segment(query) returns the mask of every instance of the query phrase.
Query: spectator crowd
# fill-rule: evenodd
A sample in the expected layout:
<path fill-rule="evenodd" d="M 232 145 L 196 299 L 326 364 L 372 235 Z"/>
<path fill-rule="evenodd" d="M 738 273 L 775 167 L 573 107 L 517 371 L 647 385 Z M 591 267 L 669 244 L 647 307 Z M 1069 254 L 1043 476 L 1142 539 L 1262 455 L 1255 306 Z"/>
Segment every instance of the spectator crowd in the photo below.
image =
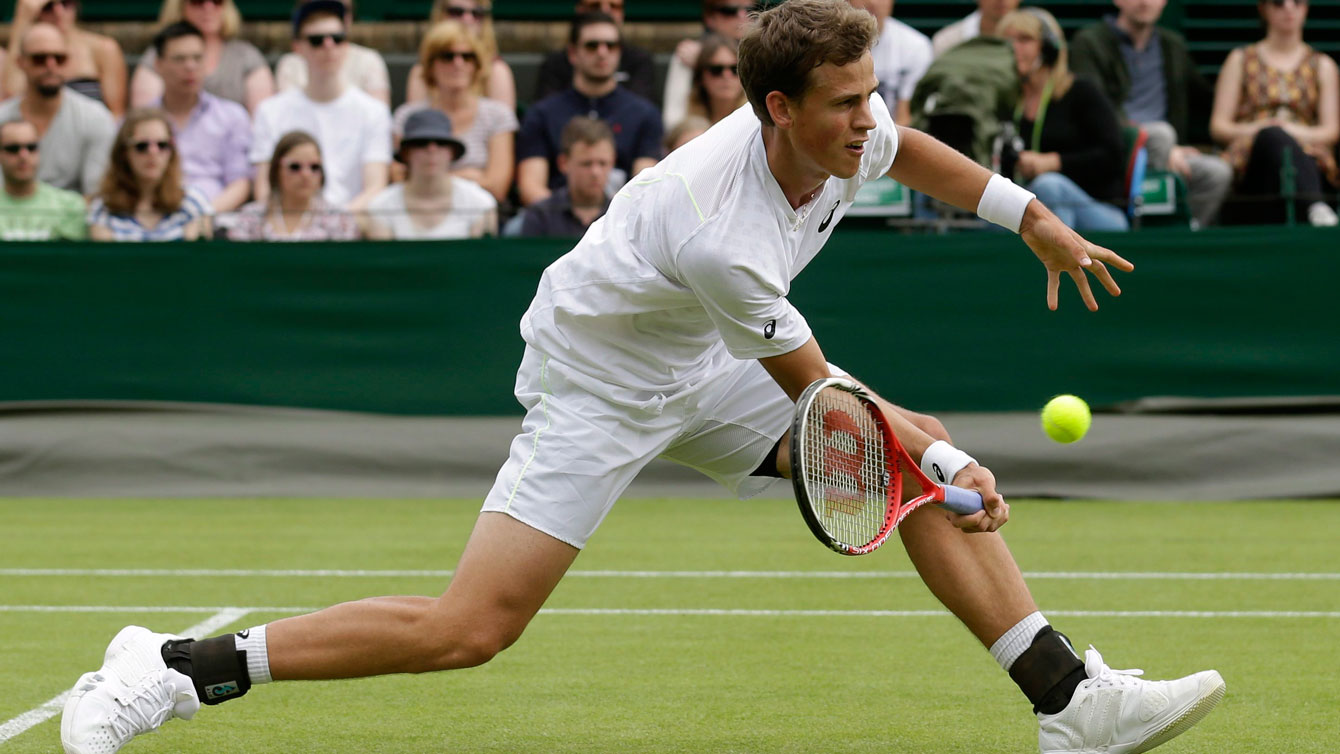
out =
<path fill-rule="evenodd" d="M 130 70 L 119 42 L 79 26 L 79 0 L 17 0 L 6 46 L 0 53 L 0 240 L 160 241 L 223 237 L 246 240 L 456 239 L 486 236 L 578 236 L 601 216 L 623 183 L 746 104 L 738 72 L 738 45 L 754 8 L 748 0 L 702 0 L 702 33 L 673 47 L 659 92 L 653 54 L 625 39 L 625 0 L 576 0 L 565 46 L 542 57 L 533 91 L 518 93 L 515 73 L 498 48 L 491 0 L 436 0 L 399 105 L 393 111 L 389 67 L 377 50 L 352 43 L 353 0 L 305 0 L 291 10 L 291 48 L 272 68 L 259 48 L 241 37 L 242 18 L 233 0 L 164 0 L 152 42 Z M 1068 37 L 1050 12 L 1011 0 L 978 0 L 978 10 L 929 37 L 893 17 L 894 0 L 849 0 L 878 19 L 881 33 L 872 54 L 879 96 L 900 125 L 919 126 L 1028 187 L 1077 230 L 1128 230 L 1146 171 L 1169 176 L 1184 196 L 1192 224 L 1301 222 L 1336 226 L 1337 143 L 1340 139 L 1340 78 L 1335 60 L 1304 42 L 1308 0 L 1259 0 L 1263 38 L 1229 53 L 1213 86 L 1199 72 L 1180 33 L 1159 24 L 1167 0 L 1114 0 L 1113 13 Z"/>

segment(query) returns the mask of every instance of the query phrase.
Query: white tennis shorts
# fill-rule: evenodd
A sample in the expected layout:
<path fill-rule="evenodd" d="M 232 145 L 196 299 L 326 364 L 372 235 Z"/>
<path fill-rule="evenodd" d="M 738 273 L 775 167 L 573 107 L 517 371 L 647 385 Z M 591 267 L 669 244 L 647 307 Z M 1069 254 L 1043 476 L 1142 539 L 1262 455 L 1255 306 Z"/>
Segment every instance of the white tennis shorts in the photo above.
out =
<path fill-rule="evenodd" d="M 757 360 L 731 360 L 705 380 L 673 395 L 642 393 L 599 384 L 527 346 L 518 374 L 515 394 L 527 411 L 521 433 L 511 442 L 510 453 L 484 503 L 483 510 L 501 512 L 573 546 L 582 548 L 623 492 L 645 465 L 659 456 L 698 470 L 743 498 L 759 494 L 777 479 L 750 476 L 789 427 L 795 406 Z"/>

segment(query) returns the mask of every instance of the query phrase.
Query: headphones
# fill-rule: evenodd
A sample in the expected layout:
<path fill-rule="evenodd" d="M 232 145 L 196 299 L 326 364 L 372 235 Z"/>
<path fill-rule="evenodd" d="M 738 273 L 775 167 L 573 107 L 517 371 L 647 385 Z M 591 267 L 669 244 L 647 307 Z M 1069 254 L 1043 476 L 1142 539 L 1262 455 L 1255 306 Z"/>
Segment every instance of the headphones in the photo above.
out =
<path fill-rule="evenodd" d="M 1050 67 L 1055 65 L 1059 59 L 1061 51 L 1065 49 L 1065 41 L 1056 34 L 1053 25 L 1056 21 L 1044 10 L 1034 7 L 1022 7 L 1018 10 L 1028 13 L 1038 19 L 1041 25 L 1040 46 L 1040 58 L 1042 65 Z"/>

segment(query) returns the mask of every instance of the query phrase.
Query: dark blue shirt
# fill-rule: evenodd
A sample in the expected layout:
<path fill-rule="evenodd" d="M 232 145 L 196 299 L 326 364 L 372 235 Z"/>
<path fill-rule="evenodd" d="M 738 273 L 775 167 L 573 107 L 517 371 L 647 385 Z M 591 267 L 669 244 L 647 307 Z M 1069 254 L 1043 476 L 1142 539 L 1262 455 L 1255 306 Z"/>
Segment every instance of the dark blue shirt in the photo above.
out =
<path fill-rule="evenodd" d="M 558 170 L 557 159 L 560 152 L 562 131 L 572 117 L 586 116 L 603 120 L 613 131 L 616 149 L 616 167 L 624 173 L 625 180 L 631 179 L 633 163 L 640 158 L 660 159 L 663 128 L 660 112 L 649 102 L 621 87 L 616 87 L 610 94 L 594 100 L 571 88 L 535 103 L 527 110 L 517 138 L 517 161 L 535 157 L 545 157 L 549 164 L 549 189 L 554 190 L 566 184 L 566 177 Z"/>
<path fill-rule="evenodd" d="M 524 237 L 562 237 L 579 238 L 584 235 L 588 227 L 574 214 L 570 196 L 566 187 L 558 189 L 548 198 L 532 205 L 524 210 L 520 235 Z M 609 197 L 607 196 L 600 214 L 602 217 L 609 206 Z"/>
<path fill-rule="evenodd" d="M 1163 56 L 1162 45 L 1158 34 L 1152 34 L 1143 50 L 1136 50 L 1129 35 L 1117 25 L 1115 16 L 1107 16 L 1107 21 L 1120 40 L 1120 50 L 1131 79 L 1130 91 L 1126 102 L 1122 103 L 1127 118 L 1136 123 L 1143 123 L 1167 120 L 1168 112 L 1166 86 L 1163 68 Z"/>

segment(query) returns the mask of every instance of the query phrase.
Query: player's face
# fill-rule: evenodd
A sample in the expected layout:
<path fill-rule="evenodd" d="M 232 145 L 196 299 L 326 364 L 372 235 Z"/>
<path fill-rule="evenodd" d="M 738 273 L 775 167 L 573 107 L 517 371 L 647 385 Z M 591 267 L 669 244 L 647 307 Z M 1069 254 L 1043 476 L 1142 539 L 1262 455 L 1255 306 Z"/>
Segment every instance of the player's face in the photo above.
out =
<path fill-rule="evenodd" d="M 797 152 L 825 173 L 845 179 L 857 175 L 869 133 L 876 125 L 869 100 L 877 85 L 871 54 L 867 52 L 859 59 L 842 66 L 825 63 L 811 72 L 811 86 L 801 99 L 790 103 L 792 110 L 791 140 Z"/>
<path fill-rule="evenodd" d="M 1115 4 L 1119 11 L 1120 16 L 1140 26 L 1151 26 L 1158 21 L 1166 5 L 1166 0 L 1115 0 Z"/>

